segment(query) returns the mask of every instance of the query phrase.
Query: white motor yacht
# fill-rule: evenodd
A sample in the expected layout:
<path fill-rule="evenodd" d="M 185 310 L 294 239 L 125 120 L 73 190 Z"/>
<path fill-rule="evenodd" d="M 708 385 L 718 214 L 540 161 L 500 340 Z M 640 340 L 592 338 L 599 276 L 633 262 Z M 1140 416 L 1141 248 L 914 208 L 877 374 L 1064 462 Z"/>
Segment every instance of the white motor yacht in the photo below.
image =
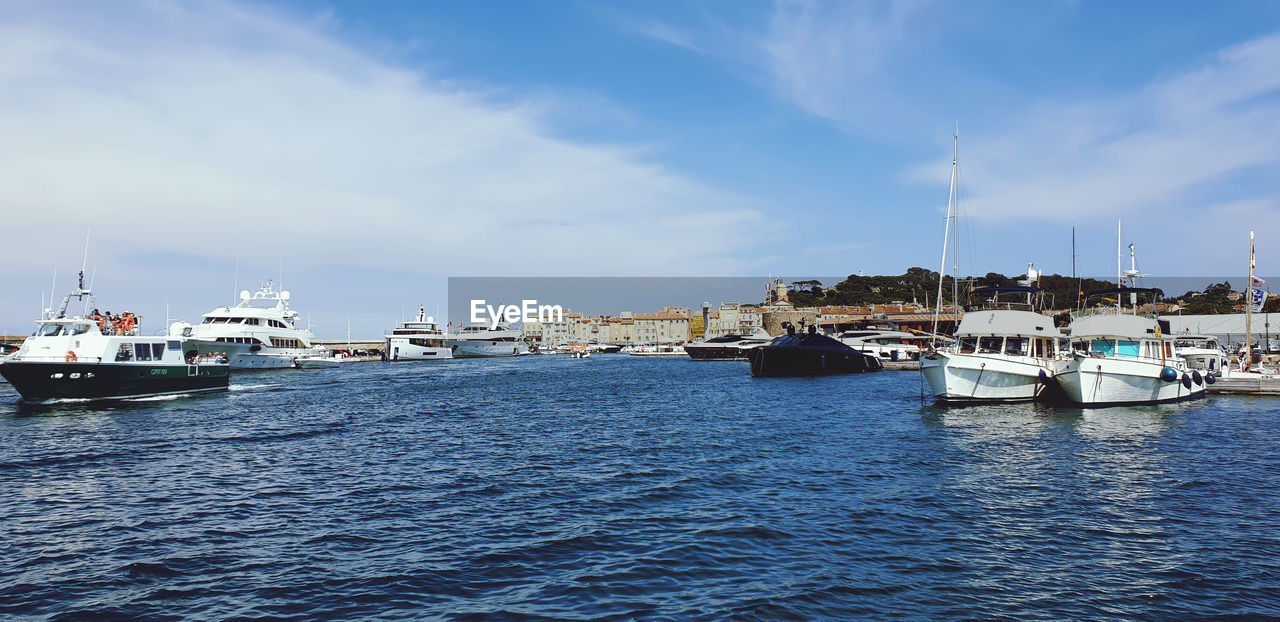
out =
<path fill-rule="evenodd" d="M 1188 334 L 1178 334 L 1174 340 L 1174 353 L 1185 360 L 1189 369 L 1197 370 L 1204 376 L 1220 376 L 1229 366 L 1229 359 L 1226 353 L 1218 344 L 1216 338 L 1208 335 Z"/>
<path fill-rule="evenodd" d="M 770 342 L 773 338 L 765 330 L 757 328 L 755 332 L 749 335 L 729 334 L 702 341 L 693 342 L 685 344 L 684 350 L 692 360 L 723 360 L 746 361 L 750 350 Z"/>
<path fill-rule="evenodd" d="M 523 338 L 522 332 L 501 324 L 494 330 L 483 326 L 465 326 L 457 332 L 445 334 L 445 343 L 450 349 L 453 357 L 458 358 L 516 356 L 529 353 L 529 349 Z"/>
<path fill-rule="evenodd" d="M 1054 388 L 1053 378 L 1060 355 L 1063 335 L 1051 318 L 1038 312 L 1043 293 L 1040 288 L 1029 285 L 980 288 L 971 293 L 985 297 L 983 301 L 968 308 L 958 326 L 955 343 L 921 357 L 921 368 L 933 394 L 938 400 L 982 402 L 1027 401 L 1039 398 Z M 1036 276 L 1033 272 L 1024 283 L 1031 283 Z"/>
<path fill-rule="evenodd" d="M 856 322 L 854 326 L 841 332 L 837 337 L 840 341 L 864 353 L 879 357 L 883 361 L 897 361 L 918 360 L 921 353 L 920 341 L 925 337 L 902 331 L 890 321 L 873 319 Z"/>
<path fill-rule="evenodd" d="M 1094 406 L 1161 403 L 1192 399 L 1204 396 L 1206 381 L 1201 371 L 1189 368 L 1187 362 L 1175 351 L 1174 340 L 1156 319 L 1139 315 L 1133 309 L 1126 313 L 1121 302 L 1076 313 L 1069 328 L 1072 356 L 1059 363 L 1056 377 L 1070 400 L 1081 405 Z M 1160 290 L 1147 288 L 1117 288 L 1095 292 L 1088 297 L 1113 296 L 1119 301 L 1142 294 L 1161 295 Z"/>
<path fill-rule="evenodd" d="M 420 305 L 417 317 L 413 320 L 403 322 L 389 334 L 385 335 L 386 344 L 385 349 L 387 360 L 393 361 L 434 360 L 453 358 L 452 350 L 446 342 L 446 335 L 440 328 L 433 317 L 425 316 L 424 308 Z"/>
<path fill-rule="evenodd" d="M 268 369 L 294 367 L 297 358 L 324 357 L 327 353 L 324 349 L 313 346 L 314 334 L 309 330 L 296 327 L 297 312 L 290 308 L 290 291 L 274 291 L 270 281 L 251 295 L 247 290 L 240 292 L 240 302 L 234 306 L 220 307 L 204 314 L 201 324 L 193 325 L 178 321 L 170 326 L 168 335 L 192 340 L 201 354 L 226 354 L 232 369 Z"/>

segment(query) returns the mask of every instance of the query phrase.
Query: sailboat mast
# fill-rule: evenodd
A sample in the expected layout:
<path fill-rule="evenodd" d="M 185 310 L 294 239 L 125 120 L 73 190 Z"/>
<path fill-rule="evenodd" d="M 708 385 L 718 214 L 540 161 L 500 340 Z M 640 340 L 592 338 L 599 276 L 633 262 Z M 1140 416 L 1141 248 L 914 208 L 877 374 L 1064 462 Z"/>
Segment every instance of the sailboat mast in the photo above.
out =
<path fill-rule="evenodd" d="M 1250 238 L 1248 287 L 1246 290 L 1245 309 L 1246 307 L 1246 326 L 1245 355 L 1241 365 L 1241 370 L 1247 370 L 1252 363 L 1252 340 L 1251 323 L 1253 300 L 1255 258 L 1254 243 L 1254 233 L 1251 229 L 1250 234 Z"/>
<path fill-rule="evenodd" d="M 948 202 L 953 206 L 951 210 L 953 223 L 951 229 L 952 233 L 953 287 L 953 319 L 958 322 L 959 309 L 958 302 L 958 207 L 958 131 L 953 136 L 953 166 L 951 182 L 951 195 Z"/>
<path fill-rule="evenodd" d="M 953 208 L 953 199 L 956 176 L 955 170 L 956 164 L 955 155 L 953 155 L 953 167 L 951 181 L 951 186 L 948 197 L 948 204 L 944 232 L 944 243 L 940 263 L 937 295 L 934 314 L 931 341 L 931 345 L 936 343 L 943 296 L 943 290 L 948 244 L 952 236 L 951 228 Z M 955 141 L 954 152 L 958 156 L 958 138 L 953 135 Z"/>

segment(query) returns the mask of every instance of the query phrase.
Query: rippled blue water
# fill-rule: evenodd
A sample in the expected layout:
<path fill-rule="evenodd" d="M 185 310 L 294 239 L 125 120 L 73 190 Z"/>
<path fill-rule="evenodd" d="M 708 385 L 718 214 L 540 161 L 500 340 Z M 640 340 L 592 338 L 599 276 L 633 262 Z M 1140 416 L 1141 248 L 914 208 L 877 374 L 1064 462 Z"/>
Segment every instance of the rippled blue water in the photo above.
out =
<path fill-rule="evenodd" d="M 919 618 L 1047 618 L 1280 616 L 1280 400 L 1216 397 L 1185 405 L 1088 411 L 1025 405 L 944 409 L 921 403 L 919 374 L 894 372 L 815 379 L 751 379 L 744 364 L 613 356 L 578 360 L 552 356 L 410 364 L 361 364 L 328 370 L 240 374 L 229 393 L 167 400 L 20 406 L 10 387 L 0 384 L 0 615 L 62 618 L 398 618 L 787 619 L 892 617 Z"/>

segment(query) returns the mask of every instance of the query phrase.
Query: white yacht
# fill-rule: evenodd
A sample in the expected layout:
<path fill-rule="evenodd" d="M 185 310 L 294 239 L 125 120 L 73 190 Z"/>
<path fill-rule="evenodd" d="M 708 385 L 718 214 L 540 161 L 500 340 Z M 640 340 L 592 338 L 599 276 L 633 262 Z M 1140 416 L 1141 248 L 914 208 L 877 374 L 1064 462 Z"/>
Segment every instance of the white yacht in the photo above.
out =
<path fill-rule="evenodd" d="M 523 340 L 523 332 L 500 324 L 495 330 L 482 326 L 465 326 L 457 332 L 445 333 L 445 343 L 455 358 L 518 356 L 529 353 L 529 348 Z"/>
<path fill-rule="evenodd" d="M 201 354 L 225 353 L 233 369 L 268 369 L 293 367 L 298 358 L 324 357 L 328 353 L 322 348 L 313 346 L 314 335 L 310 330 L 294 326 L 298 315 L 289 305 L 290 295 L 288 291 L 275 291 L 270 281 L 251 295 L 247 290 L 240 292 L 240 301 L 237 305 L 217 308 L 203 315 L 201 324 L 193 325 L 176 321 L 169 329 L 170 336 L 193 340 Z"/>
<path fill-rule="evenodd" d="M 1229 359 L 1226 353 L 1218 344 L 1216 338 L 1212 336 L 1186 333 L 1177 335 L 1174 342 L 1174 353 L 1185 360 L 1189 369 L 1197 370 L 1207 378 L 1211 376 L 1220 376 L 1229 366 Z"/>
<path fill-rule="evenodd" d="M 1137 314 L 1133 308 L 1126 314 L 1122 302 L 1126 296 L 1135 297 L 1139 294 L 1159 295 L 1161 290 L 1146 288 L 1117 288 L 1095 292 L 1089 296 L 1116 296 L 1117 305 L 1095 308 L 1076 314 L 1069 328 L 1072 355 L 1058 365 L 1057 379 L 1070 400 L 1083 405 L 1094 406 L 1172 402 L 1204 396 L 1206 382 L 1202 372 L 1188 368 L 1187 362 L 1175 352 L 1174 337 L 1167 334 L 1157 320 Z"/>
<path fill-rule="evenodd" d="M 1036 276 L 1033 271 L 1024 285 L 980 288 L 971 293 L 985 297 L 982 303 L 968 307 L 958 326 L 955 343 L 921 357 L 921 368 L 933 394 L 939 400 L 980 402 L 1027 401 L 1046 396 L 1046 390 L 1052 390 L 1056 364 L 1061 358 L 1062 333 L 1054 324 L 1052 318 L 1037 312 L 1043 295 L 1041 289 L 1031 285 Z"/>
<path fill-rule="evenodd" d="M 403 322 L 389 334 L 385 335 L 385 351 L 387 360 L 394 361 L 435 360 L 453 358 L 451 347 L 446 344 L 446 334 L 440 328 L 433 317 L 426 316 L 424 308 L 420 305 L 417 317 L 413 320 Z"/>
<path fill-rule="evenodd" d="M 735 334 L 729 334 L 702 341 L 698 341 L 685 344 L 684 350 L 691 360 L 721 360 L 744 361 L 748 360 L 748 351 L 772 341 L 773 337 L 761 328 L 757 328 L 751 335 Z"/>
<path fill-rule="evenodd" d="M 1204 397 L 1207 382 L 1201 371 L 1189 368 L 1186 361 L 1175 352 L 1175 336 L 1168 334 L 1168 323 L 1138 314 L 1139 296 L 1150 295 L 1153 308 L 1163 292 L 1159 289 L 1134 287 L 1138 278 L 1144 276 L 1137 270 L 1134 245 L 1130 244 L 1131 269 L 1120 271 L 1120 231 L 1118 225 L 1117 246 L 1117 281 L 1120 287 L 1093 292 L 1086 297 L 1084 310 L 1074 314 L 1069 330 L 1072 355 L 1058 364 L 1057 377 L 1069 400 L 1082 405 L 1095 406 L 1162 403 Z M 1088 301 L 1100 297 L 1107 304 L 1089 308 Z M 1126 313 L 1124 306 L 1127 297 L 1130 308 Z"/>
<path fill-rule="evenodd" d="M 923 338 L 917 335 L 903 331 L 890 321 L 873 319 L 856 322 L 854 326 L 841 332 L 837 337 L 840 341 L 864 353 L 879 357 L 883 361 L 895 361 L 918 360 L 922 352 L 919 343 Z"/>

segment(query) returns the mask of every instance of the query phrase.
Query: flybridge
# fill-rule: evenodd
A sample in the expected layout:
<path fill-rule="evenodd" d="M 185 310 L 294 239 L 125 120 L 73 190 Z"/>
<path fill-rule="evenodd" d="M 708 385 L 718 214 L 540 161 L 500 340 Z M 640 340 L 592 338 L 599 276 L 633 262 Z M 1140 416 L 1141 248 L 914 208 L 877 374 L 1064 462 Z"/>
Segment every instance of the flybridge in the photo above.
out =
<path fill-rule="evenodd" d="M 537 301 L 528 299 L 522 300 L 520 305 L 487 305 L 485 300 L 471 299 L 470 304 L 470 322 L 474 324 L 487 323 L 491 330 L 496 330 L 501 322 L 512 323 L 517 321 L 550 323 L 563 321 L 563 308 L 559 305 L 539 305 Z"/>

